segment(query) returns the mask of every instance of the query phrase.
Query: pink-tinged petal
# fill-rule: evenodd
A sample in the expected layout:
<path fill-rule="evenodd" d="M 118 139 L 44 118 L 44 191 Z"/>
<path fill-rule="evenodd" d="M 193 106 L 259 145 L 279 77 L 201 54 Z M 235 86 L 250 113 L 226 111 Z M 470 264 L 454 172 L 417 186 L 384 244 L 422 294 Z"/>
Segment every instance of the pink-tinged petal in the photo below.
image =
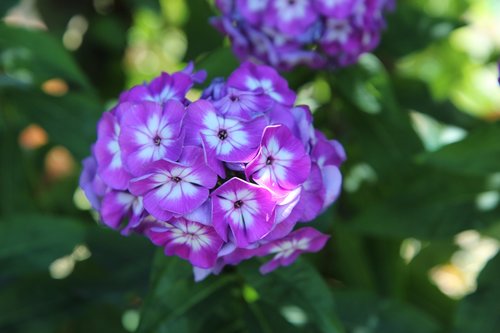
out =
<path fill-rule="evenodd" d="M 275 209 L 276 223 L 279 223 L 288 217 L 291 213 L 300 200 L 302 189 L 303 188 L 299 187 L 294 190 L 287 193 L 287 195 L 278 199 L 278 203 Z"/>
<path fill-rule="evenodd" d="M 217 115 L 217 113 L 212 103 L 205 100 L 199 100 L 192 103 L 187 107 L 185 123 L 186 132 L 185 145 L 193 145 L 197 146 L 201 145 L 201 133 L 202 129 L 211 129 L 215 134 L 220 125 L 220 119 Z"/>
<path fill-rule="evenodd" d="M 185 215 L 184 217 L 188 220 L 200 223 L 204 225 L 211 226 L 212 226 L 212 205 L 211 200 L 209 197 L 201 206 L 190 213 Z"/>
<path fill-rule="evenodd" d="M 309 28 L 318 18 L 317 12 L 313 9 L 311 0 L 296 0 L 292 1 L 286 0 L 276 0 L 271 2 L 265 18 L 268 22 L 272 22 L 278 29 L 285 34 L 293 36 L 294 35 L 299 35 Z"/>
<path fill-rule="evenodd" d="M 274 260 L 274 259 L 266 263 L 261 266 L 259 270 L 261 273 L 262 274 L 267 274 L 273 271 L 279 267 L 280 266 L 280 262 L 278 260 Z"/>
<path fill-rule="evenodd" d="M 229 239 L 229 233 L 231 233 L 235 240 L 238 247 L 246 247 L 259 240 L 272 229 L 274 221 L 274 212 L 275 203 L 270 192 L 261 187 L 244 181 L 238 178 L 233 178 L 212 192 L 212 204 L 213 224 L 216 231 L 225 242 Z"/>
<path fill-rule="evenodd" d="M 174 215 L 174 213 L 167 211 L 156 205 L 155 206 L 150 202 L 148 202 L 146 207 L 146 198 L 143 199 L 144 205 L 148 213 L 155 218 L 161 221 L 167 221 L 171 219 Z"/>
<path fill-rule="evenodd" d="M 255 0 L 250 1 L 246 0 L 237 0 L 236 4 L 239 12 L 247 21 L 253 25 L 257 25 L 262 21 L 263 15 L 265 13 L 268 6 L 269 0 L 259 0 L 255 1 Z"/>
<path fill-rule="evenodd" d="M 199 223 L 187 220 L 183 218 L 169 220 L 166 228 L 153 230 L 148 235 L 156 240 L 154 241 L 165 248 L 165 255 L 176 255 L 191 262 L 195 266 L 208 269 L 214 266 L 217 258 L 217 254 L 223 243 L 213 228 Z"/>
<path fill-rule="evenodd" d="M 162 159 L 177 160 L 182 150 L 182 146 L 183 139 L 181 131 L 181 124 L 184 114 L 184 107 L 180 102 L 172 100 L 162 105 L 157 103 L 149 102 L 144 102 L 140 104 L 129 104 L 129 110 L 123 114 L 121 131 L 119 141 L 123 151 L 123 157 L 129 170 L 135 175 L 141 175 L 150 163 Z"/>
<path fill-rule="evenodd" d="M 207 72 L 204 70 L 200 70 L 196 72 L 194 71 L 195 69 L 194 64 L 191 60 L 181 72 L 186 74 L 190 76 L 193 82 L 198 83 L 202 83 L 206 80 L 207 76 Z"/>
<path fill-rule="evenodd" d="M 294 228 L 297 223 L 299 218 L 298 214 L 293 214 L 292 212 L 292 215 L 290 215 L 285 219 L 279 223 L 277 223 L 274 227 L 263 239 L 264 240 L 269 242 L 272 241 L 280 239 L 290 234 L 290 233 Z"/>
<path fill-rule="evenodd" d="M 129 223 L 121 230 L 121 234 L 126 236 L 131 234 L 133 231 L 140 232 L 140 229 L 144 220 L 145 215 L 147 215 L 144 209 L 143 201 L 143 197 L 136 197 L 132 204 L 130 208 L 130 216 Z"/>
<path fill-rule="evenodd" d="M 290 112 L 290 107 L 277 104 L 270 110 L 267 116 L 269 120 L 269 125 L 283 125 L 290 129 L 294 129 L 296 125 L 296 120 L 295 122 L 294 116 L 292 112 Z"/>
<path fill-rule="evenodd" d="M 223 260 L 219 258 L 218 258 L 214 266 L 210 268 L 206 269 L 194 266 L 193 267 L 193 272 L 195 280 L 195 282 L 199 282 L 203 280 L 211 274 L 218 275 L 219 275 L 225 266 L 225 264 Z"/>
<path fill-rule="evenodd" d="M 309 177 L 303 185 L 303 190 L 301 194 L 300 200 L 296 207 L 296 210 L 300 210 L 300 214 L 301 216 L 300 221 L 305 222 L 310 221 L 314 219 L 320 214 L 324 207 L 325 197 L 325 189 L 323 183 L 323 176 L 318 166 L 314 162 L 311 168 L 311 172 Z"/>
<path fill-rule="evenodd" d="M 223 179 L 227 178 L 226 177 L 226 173 L 223 162 L 219 160 L 215 154 L 213 154 L 211 150 L 207 150 L 206 148 L 206 144 L 204 139 L 202 139 L 202 143 L 205 159 L 205 161 L 209 168 L 213 171 L 220 177 Z"/>
<path fill-rule="evenodd" d="M 335 201 L 338 197 L 340 193 L 342 182 L 342 176 L 339 169 L 336 166 L 330 165 L 322 168 L 323 181 L 325 188 L 325 196 L 323 205 L 323 209 L 327 207 Z"/>
<path fill-rule="evenodd" d="M 260 267 L 261 273 L 266 274 L 280 266 L 287 266 L 293 263 L 301 253 L 308 252 L 317 252 L 322 249 L 328 240 L 329 236 L 321 233 L 314 228 L 307 227 L 296 230 L 287 236 L 283 238 L 266 244 L 259 248 L 258 256 L 264 256 L 270 254 L 275 254 L 272 260 Z"/>
<path fill-rule="evenodd" d="M 185 165 L 196 166 L 205 164 L 212 171 L 209 171 L 210 174 L 206 175 L 206 178 L 213 180 L 217 178 L 213 176 L 214 172 L 222 178 L 225 178 L 225 170 L 222 162 L 218 160 L 213 154 L 207 154 L 204 146 L 202 144 L 202 148 L 195 146 L 185 146 L 181 155 L 179 159 L 179 163 Z M 203 184 L 210 188 L 216 184 L 208 183 L 209 184 Z M 200 171 L 207 171 L 209 170 L 203 169 Z"/>
<path fill-rule="evenodd" d="M 291 106 L 294 104 L 296 97 L 295 93 L 289 89 L 287 81 L 272 67 L 261 65 L 256 65 L 250 62 L 245 62 L 235 71 L 230 76 L 227 83 L 229 87 L 232 87 L 242 91 L 262 91 L 277 103 L 287 106 Z"/>
<path fill-rule="evenodd" d="M 224 165 L 226 165 L 228 169 L 239 172 L 243 172 L 244 174 L 245 168 L 245 164 L 243 163 L 227 163 Z"/>
<path fill-rule="evenodd" d="M 247 177 L 252 179 L 259 184 L 266 187 L 272 191 L 277 193 L 281 193 L 288 190 L 293 190 L 305 182 L 309 174 L 311 162 L 309 157 L 305 150 L 301 141 L 294 137 L 289 129 L 281 125 L 275 126 L 268 126 L 265 130 L 263 135 L 259 152 L 255 158 L 248 163 L 245 173 Z"/>
<path fill-rule="evenodd" d="M 301 253 L 297 252 L 295 252 L 290 255 L 291 256 L 285 257 L 280 261 L 281 266 L 285 267 L 290 265 L 294 263 L 297 258 L 298 258 Z"/>
<path fill-rule="evenodd" d="M 188 108 L 186 122 L 186 126 L 192 129 L 189 131 L 194 131 L 191 136 L 201 135 L 203 144 L 208 155 L 212 154 L 216 155 L 219 160 L 227 162 L 246 162 L 254 156 L 258 148 L 260 135 L 267 122 L 264 117 L 258 117 L 250 121 L 246 122 L 218 115 L 212 104 L 206 101 L 200 100 L 191 104 Z"/>
<path fill-rule="evenodd" d="M 175 185 L 172 181 L 153 190 L 147 193 L 144 198 L 144 203 L 146 208 L 153 216 L 157 217 L 153 212 L 159 207 L 161 210 L 181 215 L 187 214 L 200 206 L 208 198 L 209 192 L 206 188 L 183 181 Z"/>
<path fill-rule="evenodd" d="M 346 155 L 345 151 L 343 147 L 338 141 L 334 140 L 328 140 L 321 132 L 316 130 L 315 135 L 316 141 L 312 150 L 311 155 L 313 160 L 321 167 L 328 165 L 334 165 L 338 167 L 346 160 Z"/>
<path fill-rule="evenodd" d="M 162 160 L 154 162 L 151 164 L 146 175 L 133 179 L 130 183 L 130 191 L 138 195 L 144 195 L 144 205 L 149 213 L 159 219 L 163 219 L 169 215 L 164 216 L 161 212 L 165 211 L 177 215 L 183 215 L 191 212 L 202 205 L 208 197 L 209 189 L 214 187 L 217 180 L 217 176 L 204 162 L 204 157 L 200 148 L 198 156 L 194 161 L 192 165 L 184 165 L 179 163 Z"/>
<path fill-rule="evenodd" d="M 155 221 L 155 222 L 145 228 L 144 233 L 150 240 L 154 244 L 158 246 L 164 246 L 170 239 L 170 234 L 167 232 L 173 227 L 170 223 L 166 222 Z"/>
<path fill-rule="evenodd" d="M 314 134 L 313 119 L 312 114 L 308 106 L 301 105 L 295 107 L 291 109 L 291 113 L 293 114 L 295 127 L 293 131 L 296 137 L 300 138 L 302 142 L 307 146 L 313 137 L 314 138 L 315 132 Z"/>
<path fill-rule="evenodd" d="M 273 100 L 268 96 L 261 92 L 256 92 L 240 91 L 233 88 L 229 88 L 226 95 L 213 103 L 218 112 L 228 117 L 247 121 L 265 113 L 270 109 L 273 104 Z"/>
<path fill-rule="evenodd" d="M 170 100 L 184 101 L 186 92 L 193 86 L 193 80 L 189 74 L 178 72 L 171 75 L 167 73 L 163 73 L 158 77 L 154 79 L 148 84 L 144 84 L 132 87 L 128 92 L 123 93 L 120 97 L 120 103 L 125 102 L 141 102 L 148 101 L 163 104 Z"/>
<path fill-rule="evenodd" d="M 313 0 L 314 6 L 318 12 L 329 17 L 340 19 L 347 18 L 352 12 L 353 8 L 357 1 L 349 0 Z"/>
<path fill-rule="evenodd" d="M 106 111 L 103 115 L 98 125 L 98 139 L 95 146 L 95 154 L 98 165 L 98 173 L 105 184 L 114 189 L 121 190 L 127 189 L 128 183 L 131 177 L 125 168 L 122 159 L 122 155 L 121 148 L 118 141 L 118 137 L 120 133 L 120 127 L 114 115 Z"/>
<path fill-rule="evenodd" d="M 249 259 L 253 257 L 258 253 L 258 249 L 256 248 L 236 248 L 235 250 L 229 253 L 222 256 L 221 257 L 224 263 L 230 265 L 236 265 L 245 260 Z"/>
<path fill-rule="evenodd" d="M 79 185 L 84 192 L 92 207 L 96 210 L 100 210 L 102 196 L 108 191 L 108 187 L 104 183 L 100 177 L 97 172 L 97 162 L 93 154 L 83 160 L 82 163 L 83 169 L 79 179 Z"/>
<path fill-rule="evenodd" d="M 111 191 L 104 196 L 102 203 L 101 214 L 101 218 L 104 223 L 108 226 L 114 229 L 118 229 L 123 219 L 128 218 L 129 212 L 136 197 L 127 192 L 121 191 Z"/>
<path fill-rule="evenodd" d="M 148 87 L 144 84 L 140 84 L 140 85 L 135 86 L 121 93 L 119 99 L 119 103 L 132 102 L 139 102 L 147 100 L 149 98 L 150 94 Z"/>
<path fill-rule="evenodd" d="M 187 166 L 192 166 L 203 165 L 204 161 L 204 154 L 203 149 L 197 146 L 184 146 L 180 157 L 179 158 L 178 163 Z"/>
<path fill-rule="evenodd" d="M 217 77 L 212 80 L 212 81 L 208 87 L 204 89 L 201 98 L 206 100 L 217 101 L 227 95 L 227 89 L 225 79 L 221 77 Z"/>

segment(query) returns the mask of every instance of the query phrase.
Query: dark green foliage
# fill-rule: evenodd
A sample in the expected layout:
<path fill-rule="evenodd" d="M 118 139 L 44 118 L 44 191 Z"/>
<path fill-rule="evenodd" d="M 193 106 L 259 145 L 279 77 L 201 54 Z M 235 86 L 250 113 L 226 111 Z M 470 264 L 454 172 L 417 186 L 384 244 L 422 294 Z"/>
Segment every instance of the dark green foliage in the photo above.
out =
<path fill-rule="evenodd" d="M 498 287 L 498 278 L 500 271 L 500 256 L 498 255 L 487 264 L 487 265 L 479 277 L 478 282 L 478 287 L 475 293 L 464 298 L 459 305 L 456 315 L 454 328 L 453 332 L 459 333 L 466 332 L 479 332 L 492 333 L 497 331 L 500 326 L 500 291 Z"/>

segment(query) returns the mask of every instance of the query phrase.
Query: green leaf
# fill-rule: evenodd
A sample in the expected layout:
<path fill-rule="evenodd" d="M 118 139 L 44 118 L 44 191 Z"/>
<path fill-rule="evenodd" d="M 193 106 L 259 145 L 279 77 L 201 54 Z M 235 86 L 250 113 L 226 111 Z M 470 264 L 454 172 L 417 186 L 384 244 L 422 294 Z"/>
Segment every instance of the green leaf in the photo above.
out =
<path fill-rule="evenodd" d="M 464 24 L 457 19 L 430 16 L 422 10 L 406 2 L 402 2 L 397 4 L 395 12 L 387 15 L 387 21 L 388 29 L 384 32 L 381 44 L 377 51 L 384 55 L 388 55 L 392 57 L 401 57 L 424 48 L 433 42 L 448 37 L 451 31 Z"/>
<path fill-rule="evenodd" d="M 234 70 L 234 69 L 238 67 L 239 63 L 232 52 L 229 48 L 220 48 L 210 53 L 201 58 L 197 65 L 197 68 L 206 70 L 208 75 L 207 76 L 206 85 L 208 85 L 214 78 L 219 77 L 227 78 Z"/>
<path fill-rule="evenodd" d="M 223 37 L 216 29 L 209 24 L 209 18 L 216 15 L 212 11 L 208 1 L 190 0 L 186 0 L 190 11 L 189 19 L 184 28 L 188 40 L 187 50 L 185 58 L 189 61 L 194 59 L 203 53 L 215 50 L 222 45 Z M 200 37 L 201 32 L 203 37 L 201 39 Z"/>
<path fill-rule="evenodd" d="M 379 178 L 393 178 L 395 164 L 399 167 L 402 172 L 406 171 L 406 166 L 411 163 L 411 158 L 414 154 L 423 150 L 422 144 L 412 127 L 408 113 L 403 111 L 396 101 L 388 74 L 378 59 L 372 55 L 364 55 L 358 65 L 336 72 L 329 77 L 332 87 L 332 93 L 333 107 L 317 117 L 316 122 L 320 128 L 327 130 L 338 127 L 340 134 L 334 136 L 339 138 L 346 148 L 349 161 L 356 160 L 366 162 L 374 168 Z M 341 111 L 337 117 L 328 115 L 335 110 Z M 339 127 L 337 122 L 343 123 Z"/>
<path fill-rule="evenodd" d="M 54 260 L 71 253 L 76 245 L 84 241 L 85 235 L 85 228 L 83 224 L 72 218 L 68 218 L 45 215 L 31 215 L 19 215 L 6 218 L 0 221 L 0 259 L 1 267 L 10 267 L 4 274 L 15 274 L 21 272 L 35 271 L 38 270 L 48 272 L 48 267 Z"/>
<path fill-rule="evenodd" d="M 357 291 L 342 291 L 336 293 L 340 317 L 345 324 L 347 329 L 351 332 L 390 333 L 433 333 L 440 332 L 440 326 L 429 316 L 408 304 L 389 299 L 379 299 L 373 294 Z"/>
<path fill-rule="evenodd" d="M 38 124 L 44 128 L 47 132 L 51 142 L 65 146 L 79 160 L 89 155 L 92 142 L 95 141 L 97 124 L 102 108 L 101 104 L 94 98 L 86 94 L 70 92 L 62 97 L 49 96 L 40 91 L 35 90 L 25 91 L 14 90 L 9 92 L 7 101 L 15 109 L 30 121 Z"/>
<path fill-rule="evenodd" d="M 454 333 L 496 333 L 500 325 L 500 286 L 499 282 L 500 270 L 500 254 L 497 254 L 494 258 L 490 260 L 479 276 L 477 290 L 472 294 L 467 296 L 460 302 L 458 310 L 455 317 Z"/>
<path fill-rule="evenodd" d="M 358 231 L 380 237 L 402 238 L 411 237 L 422 239 L 437 239 L 448 238 L 463 230 L 472 229 L 486 229 L 496 222 L 499 209 L 483 212 L 477 209 L 475 201 L 478 194 L 484 191 L 485 177 L 465 176 L 429 168 L 422 168 L 407 169 L 408 175 L 404 176 L 401 171 L 394 175 L 393 179 L 378 183 L 378 186 L 373 188 L 370 196 L 364 191 L 359 191 L 352 196 L 351 200 L 355 200 L 358 208 L 358 214 L 351 218 L 349 226 Z"/>
<path fill-rule="evenodd" d="M 19 129 L 14 126 L 4 126 L 0 123 L 0 139 L 2 143 L 0 146 L 0 183 L 2 184 L 0 187 L 0 217 L 7 215 L 18 214 L 20 211 L 27 212 L 34 210 L 33 195 L 33 191 L 27 175 L 25 162 L 20 148 L 18 142 Z M 0 122 L 2 121 L 2 113 L 0 113 Z M 2 106 L 5 108 L 5 104 Z"/>
<path fill-rule="evenodd" d="M 142 309 L 140 325 L 138 329 L 139 333 L 193 332 L 218 331 L 234 319 L 233 310 L 238 308 L 231 304 L 231 291 L 234 287 L 235 275 L 223 275 L 209 278 L 199 283 L 195 283 L 191 265 L 175 257 L 166 257 L 162 250 L 158 250 L 153 267 L 150 290 Z"/>
<path fill-rule="evenodd" d="M 456 309 L 456 301 L 443 294 L 437 286 L 429 279 L 429 272 L 436 266 L 449 263 L 453 254 L 458 250 L 458 246 L 454 242 L 452 238 L 440 241 L 426 242 L 421 243 L 422 248 L 408 265 L 407 274 L 405 283 L 406 287 L 406 297 L 407 301 L 418 307 L 440 322 L 447 333 L 451 329 L 454 313 Z"/>
<path fill-rule="evenodd" d="M 92 91 L 88 81 L 66 49 L 62 46 L 61 42 L 55 39 L 46 32 L 38 30 L 31 30 L 8 26 L 3 23 L 0 23 L 0 59 L 0 66 L 13 75 L 21 75 L 32 81 L 35 85 L 40 84 L 49 79 L 57 77 L 66 80 L 71 87 Z"/>
<path fill-rule="evenodd" d="M 18 0 L 4 0 L 0 2 L 0 18 L 3 18 L 7 11 L 17 4 L 20 1 Z"/>
<path fill-rule="evenodd" d="M 264 333 L 285 332 L 290 333 L 299 332 L 303 332 L 300 326 L 295 326 L 286 320 L 277 308 L 271 304 L 259 301 L 258 302 L 248 303 L 244 319 L 245 323 L 245 327 L 249 333 Z M 293 307 L 289 310 L 293 311 Z"/>
<path fill-rule="evenodd" d="M 458 142 L 450 144 L 437 151 L 431 153 L 427 153 L 420 156 L 422 162 L 448 170 L 459 173 L 475 175 L 483 175 L 500 171 L 500 159 L 494 157 L 500 156 L 500 146 L 499 142 L 500 134 L 500 124 L 490 124 L 476 129 L 472 132 L 464 139 Z"/>
<path fill-rule="evenodd" d="M 279 310 L 282 315 L 288 311 L 292 311 L 298 312 L 303 319 L 298 324 L 303 331 L 331 333 L 344 332 L 341 322 L 337 319 L 337 310 L 335 306 L 332 293 L 321 277 L 314 268 L 302 260 L 299 260 L 291 266 L 279 268 L 268 275 L 262 276 L 259 272 L 255 260 L 241 264 L 238 268 L 242 273 L 247 283 L 255 289 L 258 293 L 262 302 L 274 308 Z"/>
<path fill-rule="evenodd" d="M 24 333 L 55 332 L 68 331 L 77 333 L 90 332 L 126 332 L 121 324 L 122 313 L 128 308 L 136 308 L 146 290 L 148 269 L 152 255 L 152 246 L 145 238 L 134 236 L 125 238 L 113 231 L 95 228 L 87 231 L 86 235 L 75 237 L 74 222 L 68 219 L 43 217 L 28 219 L 19 217 L 15 219 L 0 221 L 0 240 L 5 244 L 0 261 L 3 271 L 0 280 L 0 332 Z M 75 260 L 75 265 L 69 276 L 63 279 L 54 279 L 49 275 L 48 262 L 73 251 L 74 245 L 84 241 L 92 255 L 83 261 Z M 3 260 L 3 255 L 8 255 L 9 260 Z M 28 221 L 37 221 L 36 226 Z M 47 229 L 43 233 L 36 230 Z M 17 242 L 16 248 L 10 245 Z M 15 227 L 17 232 L 10 232 Z"/>
<path fill-rule="evenodd" d="M 484 125 L 484 121 L 460 111 L 451 101 L 447 100 L 442 101 L 433 99 L 429 87 L 422 80 L 407 78 L 395 77 L 393 80 L 397 98 L 401 105 L 407 110 L 414 110 L 425 114 L 443 123 L 456 126 L 467 130 Z"/>

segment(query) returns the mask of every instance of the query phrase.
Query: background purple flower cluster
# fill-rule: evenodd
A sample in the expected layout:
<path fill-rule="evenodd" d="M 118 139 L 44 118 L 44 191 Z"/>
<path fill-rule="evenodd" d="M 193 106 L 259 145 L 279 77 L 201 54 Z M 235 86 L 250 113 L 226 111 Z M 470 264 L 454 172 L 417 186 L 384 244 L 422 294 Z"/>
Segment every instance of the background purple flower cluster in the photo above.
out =
<path fill-rule="evenodd" d="M 385 25 L 383 14 L 394 7 L 395 0 L 234 0 L 216 0 L 217 6 L 223 15 L 212 19 L 212 24 L 231 40 L 233 50 L 238 57 L 244 60 L 252 58 L 282 70 L 288 70 L 298 65 L 305 65 L 312 68 L 341 67 L 355 63 L 361 54 L 372 50 L 378 45 L 381 31 Z"/>
<path fill-rule="evenodd" d="M 278 266 L 291 264 L 301 252 L 315 252 L 323 247 L 329 237 L 310 227 L 295 228 L 297 223 L 312 221 L 338 197 L 341 184 L 340 166 L 345 159 L 344 149 L 337 141 L 329 140 L 312 126 L 312 116 L 307 106 L 294 106 L 296 96 L 281 76 L 270 67 L 244 63 L 225 80 L 216 78 L 203 93 L 201 99 L 191 103 L 185 96 L 193 85 L 204 80 L 205 72 L 193 73 L 192 66 L 171 75 L 164 73 L 148 84 L 139 85 L 123 93 L 114 109 L 103 114 L 98 126 L 98 139 L 92 149 L 92 155 L 85 160 L 80 184 L 104 224 L 125 234 L 135 232 L 147 236 L 154 244 L 163 247 L 166 255 L 176 255 L 191 262 L 198 280 L 211 273 L 218 274 L 226 264 L 234 265 L 253 256 L 274 255 L 273 259 L 260 268 L 262 272 L 269 272 Z"/>

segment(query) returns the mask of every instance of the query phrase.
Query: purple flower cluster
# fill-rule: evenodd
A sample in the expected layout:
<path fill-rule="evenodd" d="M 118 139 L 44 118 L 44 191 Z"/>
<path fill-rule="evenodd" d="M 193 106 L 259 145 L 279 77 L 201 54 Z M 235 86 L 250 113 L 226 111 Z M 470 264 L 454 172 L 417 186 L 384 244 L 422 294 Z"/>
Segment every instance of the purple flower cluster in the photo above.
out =
<path fill-rule="evenodd" d="M 296 96 L 281 76 L 270 67 L 244 63 L 226 80 L 216 78 L 198 101 L 190 102 L 185 95 L 195 83 L 204 80 L 204 72 L 194 73 L 191 67 L 171 75 L 164 73 L 150 83 L 134 87 L 122 94 L 117 104 L 111 111 L 104 113 L 98 125 L 98 139 L 92 149 L 92 155 L 84 160 L 80 184 L 103 223 L 126 234 L 133 232 L 145 235 L 156 245 L 163 247 L 166 255 L 175 255 L 190 261 L 195 269 L 196 278 L 201 279 L 211 273 L 218 274 L 226 264 L 233 265 L 254 256 L 275 255 L 261 270 L 266 273 L 281 265 L 290 265 L 301 252 L 319 252 L 329 237 L 308 226 L 293 231 L 297 223 L 312 221 L 338 197 L 341 184 L 340 166 L 345 159 L 345 153 L 339 142 L 328 139 L 312 126 L 312 115 L 306 106 L 294 106 Z"/>
<path fill-rule="evenodd" d="M 234 53 L 242 60 L 251 58 L 282 70 L 288 70 L 299 65 L 305 65 L 312 68 L 342 67 L 355 63 L 362 53 L 371 51 L 378 45 L 381 32 L 385 25 L 383 14 L 394 7 L 395 0 L 216 0 L 216 4 L 222 15 L 212 19 L 212 24 L 230 39 Z"/>

